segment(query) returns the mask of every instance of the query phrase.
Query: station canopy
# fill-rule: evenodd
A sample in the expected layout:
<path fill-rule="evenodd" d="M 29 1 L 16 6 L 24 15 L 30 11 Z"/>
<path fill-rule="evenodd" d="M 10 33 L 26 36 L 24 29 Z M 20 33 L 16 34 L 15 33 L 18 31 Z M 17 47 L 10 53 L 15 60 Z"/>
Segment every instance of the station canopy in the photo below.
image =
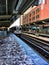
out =
<path fill-rule="evenodd" d="M 38 0 L 0 0 L 0 27 L 4 27 L 2 26 L 8 27 L 12 24 L 15 19 L 16 19 L 22 14 L 33 4 Z"/>

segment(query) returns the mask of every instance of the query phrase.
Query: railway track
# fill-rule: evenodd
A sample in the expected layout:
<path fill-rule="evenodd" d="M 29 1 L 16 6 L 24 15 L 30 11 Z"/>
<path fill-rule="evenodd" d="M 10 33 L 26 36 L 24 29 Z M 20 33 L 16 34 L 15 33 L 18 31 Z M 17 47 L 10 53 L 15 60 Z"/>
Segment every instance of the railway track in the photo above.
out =
<path fill-rule="evenodd" d="M 42 40 L 38 39 L 34 37 L 29 36 L 24 34 L 23 33 L 20 37 L 20 38 L 30 45 L 32 47 L 42 55 L 47 59 L 49 60 L 49 43 Z"/>

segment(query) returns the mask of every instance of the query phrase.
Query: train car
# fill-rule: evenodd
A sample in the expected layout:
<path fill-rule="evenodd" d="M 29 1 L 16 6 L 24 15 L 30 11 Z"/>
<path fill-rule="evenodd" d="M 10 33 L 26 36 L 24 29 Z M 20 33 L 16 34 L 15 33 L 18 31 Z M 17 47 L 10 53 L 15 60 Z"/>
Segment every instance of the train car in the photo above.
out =
<path fill-rule="evenodd" d="M 22 30 L 21 26 L 15 28 L 17 29 L 14 31 L 15 34 L 20 35 L 22 31 Z"/>
<path fill-rule="evenodd" d="M 21 26 L 14 26 L 16 27 L 11 27 L 9 31 L 15 34 L 20 35 L 21 33 L 21 28 L 22 30 Z"/>

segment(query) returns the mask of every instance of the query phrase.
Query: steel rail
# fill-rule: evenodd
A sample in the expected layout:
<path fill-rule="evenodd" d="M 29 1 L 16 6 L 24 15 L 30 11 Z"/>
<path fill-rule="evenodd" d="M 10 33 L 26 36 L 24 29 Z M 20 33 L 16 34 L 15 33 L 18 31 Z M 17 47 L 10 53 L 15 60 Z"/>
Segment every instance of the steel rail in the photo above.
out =
<path fill-rule="evenodd" d="M 21 35 L 21 39 L 26 40 L 24 41 L 28 42 L 29 46 L 30 44 L 31 46 L 32 47 L 36 50 L 40 52 L 43 56 L 49 59 L 49 49 L 49 45 L 47 45 L 43 43 L 39 40 L 37 39 L 35 39 L 29 36 L 27 38 L 27 35 Z M 44 48 L 44 46 L 47 46 L 48 48 L 48 49 Z M 43 46 L 42 47 L 42 45 L 43 45 Z"/>

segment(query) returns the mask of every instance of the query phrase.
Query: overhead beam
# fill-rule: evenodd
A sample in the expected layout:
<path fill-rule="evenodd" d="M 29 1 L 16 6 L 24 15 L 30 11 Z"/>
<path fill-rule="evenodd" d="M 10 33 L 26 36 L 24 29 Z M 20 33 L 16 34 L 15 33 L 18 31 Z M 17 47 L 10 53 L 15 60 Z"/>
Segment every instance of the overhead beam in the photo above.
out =
<path fill-rule="evenodd" d="M 23 1 L 24 0 L 19 0 L 18 4 L 17 5 L 16 10 L 18 10 L 21 5 Z"/>
<path fill-rule="evenodd" d="M 21 14 L 23 14 L 32 4 L 36 2 L 36 0 L 31 0 L 31 2 L 27 2 L 25 6 L 21 9 Z"/>
<path fill-rule="evenodd" d="M 10 23 L 6 23 L 8 22 L 4 23 L 2 23 L 1 22 L 0 27 L 9 27 L 10 25 Z"/>
<path fill-rule="evenodd" d="M 6 14 L 8 14 L 8 0 L 6 0 Z"/>
<path fill-rule="evenodd" d="M 13 15 L 0 15 L 0 19 L 9 18 Z"/>
<path fill-rule="evenodd" d="M 18 11 L 14 10 L 13 9 L 13 14 L 18 14 Z"/>
<path fill-rule="evenodd" d="M 8 21 L 0 21 L 0 23 L 4 22 L 10 22 L 10 20 L 6 20 Z M 7 23 L 5 23 L 5 24 L 6 24 Z"/>

